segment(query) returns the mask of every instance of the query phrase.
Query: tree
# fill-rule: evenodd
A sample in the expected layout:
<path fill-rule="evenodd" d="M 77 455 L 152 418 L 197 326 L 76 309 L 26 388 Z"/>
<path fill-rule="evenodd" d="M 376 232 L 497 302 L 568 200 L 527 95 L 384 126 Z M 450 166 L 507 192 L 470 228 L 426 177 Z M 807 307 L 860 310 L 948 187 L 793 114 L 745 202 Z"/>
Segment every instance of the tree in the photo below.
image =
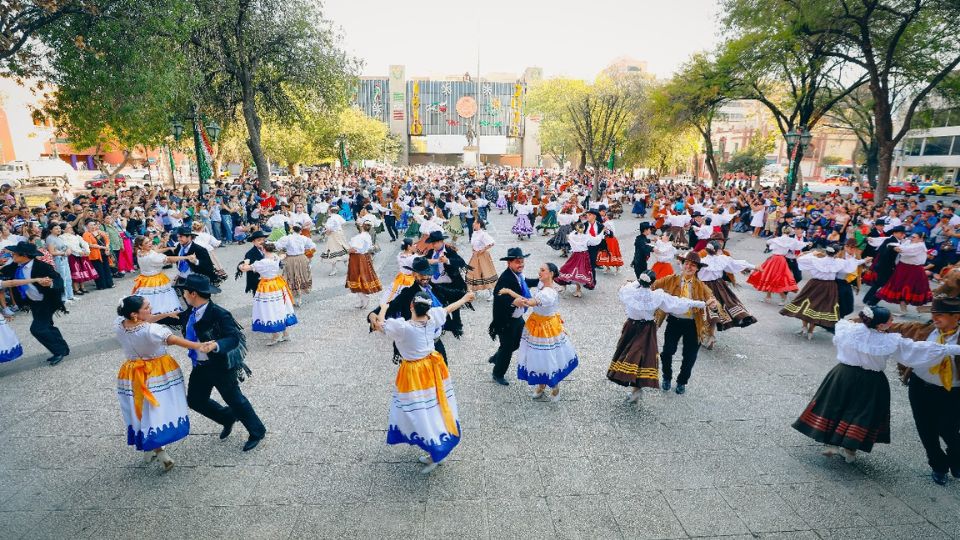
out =
<path fill-rule="evenodd" d="M 747 175 L 759 177 L 766 165 L 766 156 L 773 151 L 775 144 L 773 136 L 765 136 L 758 134 L 752 137 L 748 145 L 743 150 L 732 155 L 729 160 L 724 163 L 724 172 L 729 173 L 734 173 L 741 172 Z"/>
<path fill-rule="evenodd" d="M 5 0 L 0 3 L 0 75 L 10 74 L 22 78 L 28 78 L 43 72 L 42 53 L 37 46 L 36 39 L 39 33 L 73 15 L 86 15 L 99 12 L 98 3 L 92 0 L 32 0 Z"/>
<path fill-rule="evenodd" d="M 397 140 L 390 135 L 388 126 L 379 120 L 371 118 L 354 106 L 341 111 L 339 117 L 338 132 L 346 138 L 348 154 L 351 161 L 362 160 L 373 160 L 385 157 L 391 158 L 396 156 L 400 148 Z"/>
<path fill-rule="evenodd" d="M 191 49 L 195 64 L 203 79 L 202 94 L 204 103 L 226 114 L 233 114 L 239 105 L 247 130 L 247 145 L 257 169 L 259 184 L 264 188 L 269 186 L 269 165 L 264 151 L 262 137 L 263 114 L 270 114 L 287 122 L 298 121 L 298 108 L 292 99 L 294 95 L 317 107 L 336 111 L 345 104 L 351 79 L 358 64 L 340 48 L 339 38 L 330 22 L 324 18 L 317 3 L 306 0 L 193 0 L 199 19 L 190 39 Z"/>
<path fill-rule="evenodd" d="M 910 129 L 912 118 L 931 92 L 947 78 L 960 64 L 960 34 L 957 30 L 957 22 L 960 18 L 960 3 L 955 0 L 863 0 L 838 2 L 834 0 L 784 0 L 793 10 L 792 18 L 805 34 L 812 36 L 825 36 L 838 41 L 839 46 L 830 50 L 829 54 L 863 70 L 868 78 L 868 87 L 873 100 L 875 135 L 879 162 L 876 195 L 876 201 L 885 197 L 892 170 L 894 149 Z M 895 116 L 899 114 L 902 121 L 899 128 L 895 128 Z"/>
<path fill-rule="evenodd" d="M 875 190 L 879 168 L 879 146 L 876 134 L 873 101 L 868 88 L 862 86 L 849 94 L 834 107 L 827 115 L 824 122 L 825 126 L 849 131 L 857 137 L 859 145 L 859 154 L 862 154 L 869 183 Z"/>
<path fill-rule="evenodd" d="M 571 158 L 575 153 L 579 153 L 579 163 L 581 168 L 586 165 L 586 159 L 575 133 L 567 104 L 572 98 L 588 93 L 588 84 L 582 80 L 574 79 L 557 78 L 540 81 L 530 88 L 527 95 L 526 105 L 529 111 L 540 116 L 539 141 L 543 152 L 551 156 L 561 165 Z"/>

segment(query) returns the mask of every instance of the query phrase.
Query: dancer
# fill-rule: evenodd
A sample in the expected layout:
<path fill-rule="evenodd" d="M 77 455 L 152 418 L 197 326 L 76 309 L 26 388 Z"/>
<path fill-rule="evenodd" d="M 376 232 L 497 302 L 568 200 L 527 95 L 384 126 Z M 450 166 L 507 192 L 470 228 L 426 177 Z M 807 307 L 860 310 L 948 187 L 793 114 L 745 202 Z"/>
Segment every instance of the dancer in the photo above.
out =
<path fill-rule="evenodd" d="M 508 368 L 513 352 L 519 348 L 524 325 L 523 316 L 527 309 L 523 301 L 499 294 L 501 289 L 507 288 L 517 293 L 525 299 L 531 298 L 529 287 L 536 287 L 540 280 L 524 278 L 523 271 L 528 254 L 524 254 L 519 247 L 509 248 L 506 256 L 499 260 L 507 262 L 508 268 L 500 275 L 494 289 L 493 312 L 492 321 L 488 329 L 491 339 L 499 340 L 499 346 L 494 355 L 489 358 L 488 362 L 494 365 L 492 376 L 495 383 L 505 386 L 509 385 L 504 376 Z"/>
<path fill-rule="evenodd" d="M 371 228 L 371 223 L 363 223 L 361 232 L 353 236 L 350 240 L 348 270 L 345 285 L 352 292 L 358 294 L 358 310 L 366 307 L 368 300 L 368 295 L 382 291 L 382 286 L 373 266 L 372 259 L 369 253 L 372 246 L 372 242 L 369 232 Z"/>
<path fill-rule="evenodd" d="M 716 326 L 717 331 L 722 331 L 735 327 L 744 328 L 757 322 L 756 318 L 751 315 L 729 286 L 725 277 L 726 273 L 734 274 L 739 272 L 748 273 L 754 269 L 754 265 L 742 260 L 734 259 L 722 251 L 718 241 L 712 240 L 706 246 L 706 256 L 701 259 L 704 266 L 698 271 L 698 278 L 710 289 L 722 308 L 720 311 L 721 317 Z"/>
<path fill-rule="evenodd" d="M 247 272 L 254 272 L 261 277 L 254 298 L 252 314 L 252 331 L 272 334 L 272 339 L 267 345 L 274 345 L 289 339 L 288 328 L 298 323 L 294 310 L 293 295 L 285 279 L 281 274 L 281 258 L 277 255 L 275 244 L 265 242 L 264 247 L 265 252 L 263 258 L 252 263 L 241 263 L 240 270 Z"/>
<path fill-rule="evenodd" d="M 413 261 L 417 256 L 414 250 L 414 240 L 411 238 L 403 238 L 400 251 L 396 257 L 398 268 L 398 272 L 393 281 L 390 288 L 384 291 L 381 297 L 380 304 L 387 304 L 394 299 L 400 290 L 413 284 L 415 280 L 411 267 Z"/>
<path fill-rule="evenodd" d="M 704 302 L 707 308 L 693 308 L 679 315 L 669 314 L 661 310 L 656 313 L 655 319 L 659 327 L 666 320 L 666 328 L 661 358 L 663 375 L 662 390 L 669 391 L 672 384 L 673 367 L 672 360 L 682 338 L 683 344 L 681 368 L 676 380 L 677 385 L 674 391 L 679 395 L 684 394 L 698 356 L 701 344 L 711 346 L 715 340 L 714 333 L 714 325 L 720 318 L 720 307 L 709 288 L 696 277 L 703 265 L 697 252 L 690 251 L 682 258 L 678 257 L 682 264 L 681 274 L 675 274 L 658 280 L 651 286 L 653 290 L 661 289 L 673 296 Z"/>
<path fill-rule="evenodd" d="M 344 219 L 339 213 L 339 207 L 332 204 L 328 210 L 328 217 L 324 225 L 326 239 L 325 251 L 320 255 L 321 259 L 328 261 L 331 265 L 331 270 L 328 276 L 334 276 L 337 272 L 337 263 L 346 263 L 349 259 L 348 255 L 350 247 L 344 236 L 343 227 L 346 223 Z"/>
<path fill-rule="evenodd" d="M 529 215 L 535 206 L 524 203 L 517 203 L 515 206 L 515 211 L 516 219 L 511 231 L 513 234 L 517 235 L 519 240 L 523 240 L 524 236 L 528 239 L 532 237 L 533 227 L 530 221 Z"/>
<path fill-rule="evenodd" d="M 275 244 L 276 249 L 285 252 L 286 256 L 284 260 L 283 269 L 284 278 L 294 297 L 294 304 L 299 307 L 302 303 L 302 296 L 311 291 L 313 282 L 309 259 L 306 255 L 307 250 L 316 250 L 316 245 L 310 238 L 303 236 L 299 225 L 292 225 L 290 233 L 280 238 Z"/>
<path fill-rule="evenodd" d="M 892 227 L 889 231 L 890 237 L 882 238 L 882 242 L 876 251 L 876 255 L 871 266 L 871 272 L 865 273 L 863 281 L 868 281 L 868 273 L 870 277 L 871 286 L 868 290 L 863 299 L 864 304 L 874 306 L 880 301 L 876 294 L 889 281 L 893 274 L 899 254 L 895 248 L 903 242 L 906 236 L 905 229 L 902 225 Z M 874 242 L 867 241 L 871 246 Z"/>
<path fill-rule="evenodd" d="M 603 239 L 602 235 L 592 236 L 584 232 L 586 226 L 579 222 L 574 225 L 574 231 L 567 238 L 571 251 L 570 256 L 560 269 L 556 283 L 564 287 L 572 283 L 576 284 L 576 290 L 573 296 L 578 298 L 582 296 L 581 286 L 586 287 L 589 291 L 595 287 L 595 277 L 592 270 L 589 250 L 591 246 L 599 245 Z"/>
<path fill-rule="evenodd" d="M 156 250 L 152 239 L 156 233 L 151 233 L 150 237 L 140 236 L 136 237 L 134 244 L 137 254 L 137 259 L 141 274 L 135 278 L 131 295 L 139 296 L 148 301 L 154 313 L 166 313 L 182 311 L 180 300 L 173 289 L 171 279 L 162 271 L 165 265 L 183 261 L 197 263 L 196 255 L 183 256 L 168 256 Z"/>
<path fill-rule="evenodd" d="M 619 242 L 615 236 L 616 232 L 613 224 L 609 218 L 605 218 L 603 224 L 604 242 L 596 257 L 596 266 L 603 268 L 604 273 L 608 273 L 611 268 L 615 268 L 618 274 L 623 264 L 623 260 L 620 248 Z"/>
<path fill-rule="evenodd" d="M 921 306 L 931 302 L 933 297 L 924 267 L 927 260 L 927 248 L 921 233 L 912 233 L 907 240 L 891 248 L 900 255 L 890 279 L 876 293 L 877 298 L 892 304 L 900 303 L 900 315 L 907 315 L 907 305 Z"/>
<path fill-rule="evenodd" d="M 13 329 L 7 324 L 9 320 L 12 320 L 12 316 L 4 315 L 0 317 L 0 364 L 12 361 L 21 357 L 23 353 L 22 346 Z M 17 288 L 28 285 L 39 285 L 48 287 L 52 286 L 53 280 L 48 277 L 5 280 L 0 281 L 0 288 Z"/>
<path fill-rule="evenodd" d="M 772 254 L 767 260 L 748 277 L 747 282 L 757 290 L 766 293 L 764 302 L 771 302 L 773 292 L 781 296 L 781 306 L 786 303 L 787 293 L 798 291 L 798 286 L 790 267 L 787 262 L 786 255 L 791 252 L 801 250 L 808 244 L 792 236 L 792 229 L 785 227 L 781 236 L 769 239 L 767 245 Z"/>
<path fill-rule="evenodd" d="M 654 249 L 647 234 L 652 230 L 652 226 L 649 222 L 640 223 L 639 231 L 635 239 L 634 254 L 631 265 L 635 273 L 637 280 L 648 268 L 648 260 Z"/>
<path fill-rule="evenodd" d="M 177 263 L 178 274 L 177 283 L 183 283 L 189 275 L 197 274 L 205 276 L 212 282 L 217 280 L 215 268 L 208 251 L 193 240 L 197 234 L 188 227 L 181 227 L 176 230 L 179 245 L 178 256 L 184 258 Z M 190 256 L 197 262 L 191 262 Z"/>
<path fill-rule="evenodd" d="M 473 252 L 469 262 L 465 280 L 469 290 L 476 292 L 487 290 L 491 292 L 498 278 L 495 266 L 489 251 L 494 247 L 495 243 L 491 235 L 485 231 L 487 225 L 480 219 L 473 222 L 473 233 L 470 241 Z M 488 301 L 492 299 L 492 292 L 484 296 Z"/>
<path fill-rule="evenodd" d="M 528 317 L 521 335 L 518 353 L 518 366 L 517 379 L 525 381 L 531 386 L 536 386 L 532 396 L 534 400 L 543 397 L 546 387 L 550 388 L 549 400 L 556 402 L 559 398 L 559 383 L 567 377 L 579 365 L 578 356 L 564 328 L 562 319 L 556 310 L 560 297 L 553 282 L 559 272 L 556 265 L 548 262 L 543 264 L 539 271 L 540 284 L 530 291 L 530 298 L 526 298 L 519 293 L 509 288 L 500 288 L 500 294 L 509 296 L 534 312 Z"/>
<path fill-rule="evenodd" d="M 839 452 L 848 463 L 854 462 L 857 451 L 870 452 L 876 443 L 890 443 L 890 387 L 884 371 L 887 361 L 895 357 L 899 362 L 920 372 L 939 366 L 945 357 L 960 354 L 960 345 L 935 343 L 930 341 L 915 341 L 887 331 L 891 324 L 891 313 L 886 308 L 866 306 L 859 314 L 858 322 L 843 320 L 837 322 L 833 341 L 837 349 L 837 365 L 827 374 L 816 393 L 802 414 L 791 426 L 797 431 L 825 445 L 822 454 L 832 456 Z"/>
<path fill-rule="evenodd" d="M 833 329 L 839 319 L 839 299 L 836 278 L 838 274 L 848 274 L 856 270 L 859 265 L 869 261 L 869 259 L 848 259 L 835 257 L 838 251 L 836 246 L 830 246 L 823 252 L 815 252 L 807 254 L 797 259 L 799 268 L 803 271 L 809 271 L 812 277 L 804 286 L 798 295 L 780 310 L 781 315 L 801 319 L 802 327 L 798 334 L 802 335 L 806 334 L 808 340 L 812 339 L 814 328 L 820 326 L 828 330 Z"/>
<path fill-rule="evenodd" d="M 245 253 L 244 258 L 238 265 L 237 275 L 235 278 L 239 276 L 239 272 L 243 272 L 239 269 L 239 265 L 250 265 L 264 258 L 266 252 L 264 246 L 268 235 L 262 231 L 258 230 L 252 233 L 247 240 L 254 245 Z M 251 293 L 255 295 L 259 286 L 260 276 L 254 269 L 246 271 L 245 276 L 246 281 L 245 286 L 245 293 Z"/>
<path fill-rule="evenodd" d="M 674 274 L 672 262 L 676 259 L 677 249 L 669 239 L 666 234 L 658 234 L 656 242 L 654 243 L 652 256 L 653 264 L 651 269 L 655 272 L 658 280 L 670 275 Z"/>
<path fill-rule="evenodd" d="M 568 236 L 573 230 L 573 224 L 580 221 L 580 214 L 576 213 L 572 205 L 568 203 L 557 217 L 559 227 L 553 237 L 546 244 L 555 250 L 560 251 L 563 257 L 567 257 L 570 250 L 570 245 L 568 241 Z"/>
<path fill-rule="evenodd" d="M 559 208 L 559 204 L 557 201 L 555 196 L 551 196 L 549 201 L 545 206 L 546 213 L 536 228 L 541 230 L 543 236 L 548 236 L 553 231 L 557 230 L 560 226 L 557 217 L 557 211 Z"/>
<path fill-rule="evenodd" d="M 126 426 L 127 444 L 148 453 L 148 461 L 159 460 L 165 472 L 172 469 L 174 461 L 165 450 L 165 446 L 187 437 L 190 426 L 183 374 L 178 363 L 167 351 L 169 344 L 195 351 L 211 352 L 216 344 L 187 340 L 175 335 L 169 328 L 155 323 L 160 319 L 177 313 L 158 313 L 143 296 L 133 295 L 121 300 L 117 312 L 114 334 L 126 358 L 117 375 L 117 395 L 122 415 Z"/>
<path fill-rule="evenodd" d="M 627 313 L 627 318 L 614 352 L 613 359 L 608 369 L 607 378 L 618 385 L 634 388 L 627 397 L 627 403 L 636 403 L 640 396 L 640 389 L 644 387 L 655 388 L 660 387 L 659 376 L 657 330 L 655 315 L 658 310 L 676 316 L 681 316 L 695 308 L 702 309 L 706 307 L 705 302 L 673 296 L 663 290 L 651 290 L 650 287 L 657 277 L 651 269 L 640 273 L 637 280 L 629 282 L 620 288 L 618 296 Z"/>
<path fill-rule="evenodd" d="M 375 326 L 391 339 L 402 360 L 396 379 L 395 390 L 390 410 L 386 444 L 407 444 L 418 446 L 429 455 L 419 458 L 426 466 L 420 471 L 426 475 L 438 467 L 459 442 L 461 437 L 456 399 L 446 363 L 435 347 L 435 341 L 441 334 L 446 317 L 474 298 L 475 294 L 470 292 L 448 307 L 435 307 L 430 294 L 421 291 L 415 294 L 409 308 L 412 314 L 409 320 L 391 318 Z"/>

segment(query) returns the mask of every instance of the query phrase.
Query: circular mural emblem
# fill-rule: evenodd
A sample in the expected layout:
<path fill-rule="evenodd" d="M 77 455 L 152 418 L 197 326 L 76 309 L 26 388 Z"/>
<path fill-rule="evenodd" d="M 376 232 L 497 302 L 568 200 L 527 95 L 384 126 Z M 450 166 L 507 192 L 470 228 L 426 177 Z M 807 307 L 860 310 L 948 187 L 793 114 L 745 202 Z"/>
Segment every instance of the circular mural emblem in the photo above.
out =
<path fill-rule="evenodd" d="M 463 118 L 472 118 L 476 114 L 478 107 L 475 98 L 468 96 L 464 96 L 457 100 L 455 109 L 459 116 Z"/>

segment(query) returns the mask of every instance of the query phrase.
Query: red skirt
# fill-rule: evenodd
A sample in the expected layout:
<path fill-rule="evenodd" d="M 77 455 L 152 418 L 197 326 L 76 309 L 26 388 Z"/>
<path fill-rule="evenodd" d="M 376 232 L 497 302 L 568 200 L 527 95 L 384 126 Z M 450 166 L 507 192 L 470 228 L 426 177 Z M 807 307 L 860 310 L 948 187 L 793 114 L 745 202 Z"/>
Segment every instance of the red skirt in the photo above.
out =
<path fill-rule="evenodd" d="M 564 286 L 573 283 L 578 283 L 589 289 L 593 289 L 595 285 L 588 251 L 572 253 L 560 269 L 559 274 L 555 281 L 559 284 Z"/>
<path fill-rule="evenodd" d="M 788 265 L 786 259 L 783 255 L 772 255 L 758 268 L 752 272 L 747 281 L 759 291 L 773 293 L 779 293 L 794 292 L 798 291 L 798 286 Z"/>
<path fill-rule="evenodd" d="M 599 252 L 598 253 L 596 264 L 599 267 L 618 267 L 623 266 L 623 260 L 618 240 L 612 236 L 606 237 L 606 243 L 607 249 Z"/>
<path fill-rule="evenodd" d="M 884 301 L 891 303 L 905 302 L 910 305 L 917 306 L 924 305 L 932 301 L 932 292 L 923 266 L 899 263 L 898 262 L 891 277 L 883 287 L 878 291 L 877 296 Z"/>
<path fill-rule="evenodd" d="M 68 257 L 68 261 L 71 272 L 72 281 L 76 283 L 81 283 L 97 279 L 98 274 L 90 262 L 86 257 L 70 255 Z"/>
<path fill-rule="evenodd" d="M 698 240 L 693 249 L 693 251 L 698 252 L 704 250 L 709 242 L 710 242 L 710 239 L 701 239 L 699 240 Z"/>
<path fill-rule="evenodd" d="M 674 270 L 672 264 L 668 262 L 655 262 L 651 269 L 652 269 L 656 275 L 656 279 L 660 279 L 664 277 L 669 276 L 674 274 Z"/>

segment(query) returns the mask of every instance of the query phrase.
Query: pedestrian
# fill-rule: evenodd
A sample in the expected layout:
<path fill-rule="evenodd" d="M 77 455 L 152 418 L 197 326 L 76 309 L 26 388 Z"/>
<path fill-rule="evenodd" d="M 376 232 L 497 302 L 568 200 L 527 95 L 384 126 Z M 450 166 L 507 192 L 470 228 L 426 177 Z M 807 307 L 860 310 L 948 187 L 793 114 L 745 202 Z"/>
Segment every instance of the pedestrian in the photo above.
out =
<path fill-rule="evenodd" d="M 190 341 L 199 341 L 207 345 L 204 349 L 188 353 L 194 365 L 190 375 L 187 394 L 187 402 L 190 408 L 222 426 L 220 440 L 226 439 L 231 433 L 235 422 L 240 421 L 248 431 L 248 439 L 242 448 L 245 452 L 254 449 L 266 435 L 266 429 L 250 402 L 242 393 L 239 383 L 250 372 L 244 362 L 246 351 L 246 341 L 243 331 L 230 312 L 211 301 L 211 295 L 222 292 L 211 283 L 207 276 L 200 274 L 191 274 L 175 287 L 183 291 L 183 297 L 189 307 L 179 314 L 179 325 L 183 328 L 184 336 Z M 226 406 L 209 398 L 214 388 L 218 391 Z"/>
<path fill-rule="evenodd" d="M 890 443 L 890 387 L 884 371 L 888 360 L 895 359 L 918 372 L 939 366 L 944 357 L 960 354 L 960 345 L 911 340 L 900 335 L 886 332 L 891 325 L 891 313 L 886 308 L 865 306 L 859 313 L 858 322 L 843 320 L 837 323 L 833 342 L 837 349 L 837 364 L 825 377 L 814 396 L 801 415 L 792 425 L 794 429 L 825 446 L 822 452 L 827 457 L 840 453 L 848 463 L 854 462 L 857 451 L 870 452 L 876 443 Z"/>
<path fill-rule="evenodd" d="M 492 377 L 496 383 L 505 386 L 509 385 L 504 376 L 509 366 L 513 352 L 519 348 L 525 321 L 523 316 L 527 309 L 523 299 L 515 299 L 510 296 L 500 294 L 500 290 L 507 288 L 517 293 L 524 299 L 531 298 L 530 287 L 535 287 L 539 283 L 539 279 L 528 279 L 523 276 L 525 260 L 530 254 L 524 254 L 518 246 L 507 250 L 507 255 L 499 260 L 507 262 L 507 268 L 500 276 L 494 288 L 493 315 L 488 331 L 492 339 L 499 340 L 498 350 L 487 360 L 494 365 Z"/>
<path fill-rule="evenodd" d="M 70 350 L 60 331 L 53 325 L 53 317 L 56 312 L 66 313 L 62 297 L 64 285 L 61 277 L 52 266 L 36 259 L 41 255 L 35 244 L 26 241 L 22 241 L 6 248 L 12 255 L 13 263 L 0 269 L 0 279 L 6 281 L 46 278 L 36 282 L 17 286 L 16 290 L 22 305 L 28 305 L 33 319 L 30 328 L 31 333 L 52 355 L 46 360 L 52 367 L 58 364 L 70 354 Z"/>
<path fill-rule="evenodd" d="M 446 307 L 435 306 L 433 298 L 424 290 L 414 295 L 408 307 L 412 313 L 410 319 L 392 318 L 376 322 L 376 328 L 392 339 L 402 361 L 396 378 L 394 394 L 390 409 L 386 444 L 408 444 L 420 447 L 428 454 L 419 459 L 426 466 L 420 471 L 427 475 L 441 464 L 461 439 L 457 402 L 444 358 L 435 348 L 435 340 L 440 336 L 446 317 L 474 298 L 476 294 L 469 292 L 459 300 Z"/>
<path fill-rule="evenodd" d="M 169 344 L 195 351 L 212 351 L 212 346 L 178 337 L 167 327 L 155 322 L 174 313 L 158 313 L 145 297 L 133 295 L 122 299 L 117 309 L 118 316 L 114 326 L 114 334 L 126 358 L 117 375 L 117 394 L 122 415 L 126 426 L 127 444 L 143 452 L 149 452 L 148 461 L 160 461 L 165 472 L 171 470 L 175 463 L 164 447 L 188 436 L 190 425 L 183 375 L 178 362 L 166 351 Z"/>

